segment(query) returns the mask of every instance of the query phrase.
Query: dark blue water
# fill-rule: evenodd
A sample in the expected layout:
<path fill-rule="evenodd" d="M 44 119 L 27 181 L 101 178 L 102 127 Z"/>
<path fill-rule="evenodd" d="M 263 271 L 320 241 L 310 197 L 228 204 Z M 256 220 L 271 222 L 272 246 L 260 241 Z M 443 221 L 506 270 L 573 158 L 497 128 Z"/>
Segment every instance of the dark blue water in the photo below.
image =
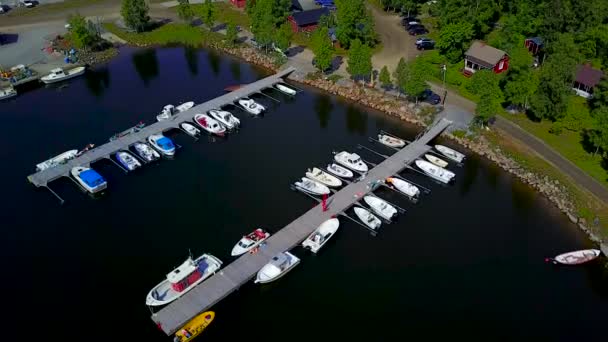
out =
<path fill-rule="evenodd" d="M 101 198 L 91 199 L 66 178 L 50 184 L 67 202 L 62 207 L 47 191 L 37 190 L 25 181 L 36 163 L 66 150 L 105 142 L 108 137 L 143 120 L 150 123 L 165 104 L 193 100 L 200 103 L 222 94 L 227 86 L 250 82 L 268 75 L 263 71 L 235 60 L 200 50 L 171 48 L 150 50 L 123 49 L 116 60 L 64 85 L 25 90 L 13 101 L 0 103 L 1 118 L 0 137 L 2 168 L 2 259 L 3 327 L 7 338 L 29 339 L 30 333 L 53 340 L 170 341 L 154 326 L 144 302 L 147 292 L 187 257 L 189 248 L 196 255 L 208 252 L 230 263 L 230 250 L 242 235 L 259 226 L 275 232 L 314 205 L 310 199 L 289 190 L 289 184 L 301 177 L 308 167 L 326 165 L 333 152 L 364 144 L 382 128 L 409 139 L 418 131 L 393 119 L 307 88 L 294 99 L 272 93 L 281 103 L 259 98 L 270 109 L 263 118 L 254 118 L 235 110 L 244 127 L 224 140 L 202 139 L 197 141 L 177 131 L 168 133 L 181 147 L 174 160 L 164 160 L 127 175 L 106 160 L 92 165 L 109 180 L 109 189 Z M 359 226 L 343 220 L 339 233 L 316 257 L 295 249 L 303 262 L 282 280 L 265 286 L 249 284 L 214 307 L 217 318 L 199 339 L 210 341 L 256 340 L 275 341 L 314 339 L 391 341 L 441 339 L 574 341 L 584 338 L 600 338 L 608 310 L 607 274 L 602 262 L 579 268 L 558 268 L 545 264 L 542 259 L 569 250 L 591 247 L 589 241 L 542 197 L 483 159 L 471 155 L 463 168 L 451 167 L 458 176 L 455 185 L 444 187 L 414 173 L 405 176 L 432 189 L 417 205 L 385 189 L 377 194 L 406 208 L 408 212 L 374 238 Z M 379 157 L 361 151 L 364 158 L 377 162 Z"/>

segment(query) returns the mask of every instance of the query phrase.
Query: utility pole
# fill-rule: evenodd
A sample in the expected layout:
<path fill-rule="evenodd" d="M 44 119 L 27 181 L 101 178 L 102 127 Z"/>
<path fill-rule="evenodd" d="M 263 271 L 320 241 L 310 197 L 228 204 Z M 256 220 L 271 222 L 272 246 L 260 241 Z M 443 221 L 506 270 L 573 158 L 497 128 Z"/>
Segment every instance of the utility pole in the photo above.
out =
<path fill-rule="evenodd" d="M 442 105 L 445 105 L 445 103 L 447 95 L 447 91 L 445 83 L 446 81 L 446 77 L 447 65 L 445 64 L 442 65 L 443 77 L 443 89 L 444 93 L 443 96 Z"/>

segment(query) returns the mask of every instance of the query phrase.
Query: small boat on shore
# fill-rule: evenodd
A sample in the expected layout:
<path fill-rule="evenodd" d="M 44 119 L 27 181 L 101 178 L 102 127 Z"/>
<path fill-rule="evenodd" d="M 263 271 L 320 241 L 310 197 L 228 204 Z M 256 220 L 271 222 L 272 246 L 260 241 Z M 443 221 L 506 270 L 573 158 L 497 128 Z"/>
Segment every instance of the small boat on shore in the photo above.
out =
<path fill-rule="evenodd" d="M 238 256 L 243 254 L 255 248 L 268 238 L 270 237 L 270 233 L 260 228 L 259 228 L 243 237 L 233 248 L 231 252 L 231 256 Z"/>
<path fill-rule="evenodd" d="M 200 134 L 200 130 L 190 123 L 184 122 L 180 124 L 180 127 L 189 135 L 193 137 L 198 137 Z"/>
<path fill-rule="evenodd" d="M 433 155 L 429 154 L 424 154 L 425 158 L 430 162 L 440 167 L 444 168 L 448 166 L 448 162 L 445 161 Z"/>
<path fill-rule="evenodd" d="M 59 165 L 64 164 L 68 161 L 78 156 L 78 150 L 74 149 L 75 150 L 69 150 L 36 165 L 36 171 L 39 172 L 50 168 Z"/>
<path fill-rule="evenodd" d="M 195 259 L 190 257 L 183 263 L 168 274 L 164 280 L 153 288 L 148 294 L 146 298 L 146 305 L 151 306 L 160 306 L 170 303 L 189 291 L 219 270 L 222 264 L 221 260 L 209 254 L 204 254 Z"/>
<path fill-rule="evenodd" d="M 397 209 L 392 206 L 385 201 L 377 197 L 367 195 L 369 196 L 364 196 L 364 200 L 376 214 L 388 220 L 390 220 L 397 215 Z"/>
<path fill-rule="evenodd" d="M 415 163 L 423 172 L 432 178 L 437 180 L 446 184 L 450 182 L 454 179 L 455 175 L 454 173 L 450 171 L 423 160 L 417 159 Z"/>
<path fill-rule="evenodd" d="M 168 156 L 174 156 L 176 148 L 172 140 L 160 133 L 157 134 L 154 134 L 148 137 L 147 139 L 151 146 L 158 150 L 161 154 Z"/>
<path fill-rule="evenodd" d="M 216 120 L 218 121 L 228 129 L 233 129 L 238 128 L 239 125 L 240 127 L 240 120 L 230 113 L 231 112 L 220 110 L 211 110 L 207 113 Z"/>
<path fill-rule="evenodd" d="M 216 120 L 205 114 L 196 114 L 194 117 L 195 122 L 202 128 L 209 133 L 214 134 L 220 136 L 224 136 L 225 132 L 226 132 L 226 128 L 219 124 Z"/>
<path fill-rule="evenodd" d="M 335 164 L 332 164 L 328 165 L 326 169 L 331 173 L 332 173 L 337 176 L 344 178 L 351 178 L 354 176 L 353 172 L 348 169 L 334 163 Z"/>
<path fill-rule="evenodd" d="M 445 146 L 441 145 L 435 145 L 435 149 L 448 158 L 459 163 L 460 163 L 465 159 L 465 155 L 457 151 Z"/>
<path fill-rule="evenodd" d="M 157 121 L 161 121 L 168 120 L 173 116 L 181 112 L 183 112 L 190 109 L 196 104 L 192 101 L 188 101 L 177 106 L 174 106 L 170 104 L 163 107 L 163 108 L 160 114 L 156 116 Z"/>
<path fill-rule="evenodd" d="M 205 330 L 208 325 L 212 322 L 215 316 L 215 312 L 211 311 L 207 311 L 197 316 L 190 321 L 176 332 L 173 342 L 187 342 L 191 341 Z"/>
<path fill-rule="evenodd" d="M 297 91 L 287 86 L 280 83 L 278 83 L 274 85 L 276 89 L 283 93 L 291 96 L 295 96 L 297 92 Z"/>
<path fill-rule="evenodd" d="M 255 115 L 258 115 L 265 111 L 265 107 L 258 103 L 252 99 L 246 98 L 242 98 L 238 100 L 239 105 L 248 112 Z"/>
<path fill-rule="evenodd" d="M 17 91 L 11 86 L 4 88 L 0 88 L 0 100 L 2 100 L 10 98 L 17 96 Z"/>
<path fill-rule="evenodd" d="M 366 173 L 368 170 L 368 166 L 361 159 L 359 155 L 355 153 L 351 153 L 344 151 L 335 154 L 334 158 L 338 163 L 351 169 L 357 171 L 361 173 Z"/>
<path fill-rule="evenodd" d="M 359 207 L 354 207 L 354 211 L 357 216 L 365 225 L 374 230 L 377 230 L 381 225 L 381 221 L 374 215 L 369 211 L 363 208 Z"/>
<path fill-rule="evenodd" d="M 276 280 L 282 277 L 296 266 L 300 262 L 299 258 L 287 251 L 280 253 L 271 259 L 271 261 L 260 269 L 257 274 L 256 278 L 254 282 L 257 283 L 268 283 Z"/>
<path fill-rule="evenodd" d="M 393 185 L 397 190 L 410 197 L 417 197 L 420 193 L 420 191 L 418 187 L 406 181 L 394 177 L 390 177 L 386 179 L 386 182 Z"/>
<path fill-rule="evenodd" d="M 295 186 L 305 192 L 314 195 L 325 195 L 331 193 L 328 187 L 318 182 L 312 180 L 308 178 L 302 177 L 300 182 L 295 182 Z"/>
<path fill-rule="evenodd" d="M 50 84 L 70 79 L 85 74 L 85 67 L 77 67 L 72 69 L 65 71 L 61 68 L 56 68 L 51 70 L 50 74 L 47 75 L 40 78 L 40 80 L 46 84 Z"/>
<path fill-rule="evenodd" d="M 561 254 L 555 257 L 553 260 L 558 263 L 566 265 L 577 265 L 586 263 L 595 259 L 600 255 L 601 251 L 596 249 L 587 249 L 585 250 L 579 250 Z"/>
<path fill-rule="evenodd" d="M 335 217 L 324 222 L 311 234 L 302 242 L 302 246 L 307 249 L 308 249 L 314 253 L 317 253 L 327 242 L 330 238 L 334 236 L 339 227 L 339 220 Z"/>
<path fill-rule="evenodd" d="M 328 173 L 321 170 L 315 167 L 311 171 L 309 168 L 306 173 L 306 177 L 330 187 L 339 187 L 342 185 L 342 181 Z"/>
<path fill-rule="evenodd" d="M 138 142 L 133 145 L 134 148 L 137 154 L 143 159 L 148 162 L 150 162 L 156 160 L 160 158 L 160 154 L 154 149 L 147 144 L 145 143 Z"/>
<path fill-rule="evenodd" d="M 388 135 L 383 134 L 379 134 L 378 137 L 378 141 L 384 145 L 389 147 L 396 148 L 400 148 L 405 146 L 405 141 Z"/>
<path fill-rule="evenodd" d="M 71 174 L 78 183 L 86 190 L 91 193 L 96 193 L 101 191 L 107 188 L 107 183 L 105 179 L 98 173 L 94 170 L 87 167 L 79 166 L 71 169 Z"/>
<path fill-rule="evenodd" d="M 133 156 L 129 153 L 125 151 L 120 151 L 115 154 L 115 156 L 117 161 L 128 170 L 131 171 L 135 170 L 136 168 L 141 167 L 141 164 L 139 160 L 138 160 Z"/>

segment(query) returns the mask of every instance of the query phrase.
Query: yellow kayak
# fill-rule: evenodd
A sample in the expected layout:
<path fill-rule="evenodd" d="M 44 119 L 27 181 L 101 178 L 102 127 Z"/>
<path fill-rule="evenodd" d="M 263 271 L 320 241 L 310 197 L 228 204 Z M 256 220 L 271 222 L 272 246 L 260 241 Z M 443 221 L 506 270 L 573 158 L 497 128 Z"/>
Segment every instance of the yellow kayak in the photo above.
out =
<path fill-rule="evenodd" d="M 194 318 L 180 329 L 175 334 L 174 342 L 185 342 L 193 340 L 197 336 L 214 320 L 215 314 L 213 311 L 207 311 L 199 315 Z"/>

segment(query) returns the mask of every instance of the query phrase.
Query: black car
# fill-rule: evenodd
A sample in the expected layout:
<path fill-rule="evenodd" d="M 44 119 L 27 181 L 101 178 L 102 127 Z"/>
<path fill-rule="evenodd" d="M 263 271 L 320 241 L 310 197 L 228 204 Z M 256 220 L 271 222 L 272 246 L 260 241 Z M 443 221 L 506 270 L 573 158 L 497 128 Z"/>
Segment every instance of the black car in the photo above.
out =
<path fill-rule="evenodd" d="M 419 21 L 408 21 L 401 24 L 406 28 L 404 29 L 409 30 L 411 28 L 419 26 L 423 26 L 422 25 Z"/>
<path fill-rule="evenodd" d="M 416 26 L 409 29 L 408 28 L 408 33 L 411 35 L 417 35 L 424 34 L 428 33 L 428 32 L 424 26 Z"/>
<path fill-rule="evenodd" d="M 426 89 L 421 96 L 422 100 L 433 105 L 438 105 L 441 101 L 441 97 L 437 94 L 433 92 L 429 89 Z"/>
<path fill-rule="evenodd" d="M 417 49 L 420 50 L 425 50 L 434 49 L 435 43 L 433 40 L 422 40 L 424 41 L 417 42 L 416 45 Z"/>

